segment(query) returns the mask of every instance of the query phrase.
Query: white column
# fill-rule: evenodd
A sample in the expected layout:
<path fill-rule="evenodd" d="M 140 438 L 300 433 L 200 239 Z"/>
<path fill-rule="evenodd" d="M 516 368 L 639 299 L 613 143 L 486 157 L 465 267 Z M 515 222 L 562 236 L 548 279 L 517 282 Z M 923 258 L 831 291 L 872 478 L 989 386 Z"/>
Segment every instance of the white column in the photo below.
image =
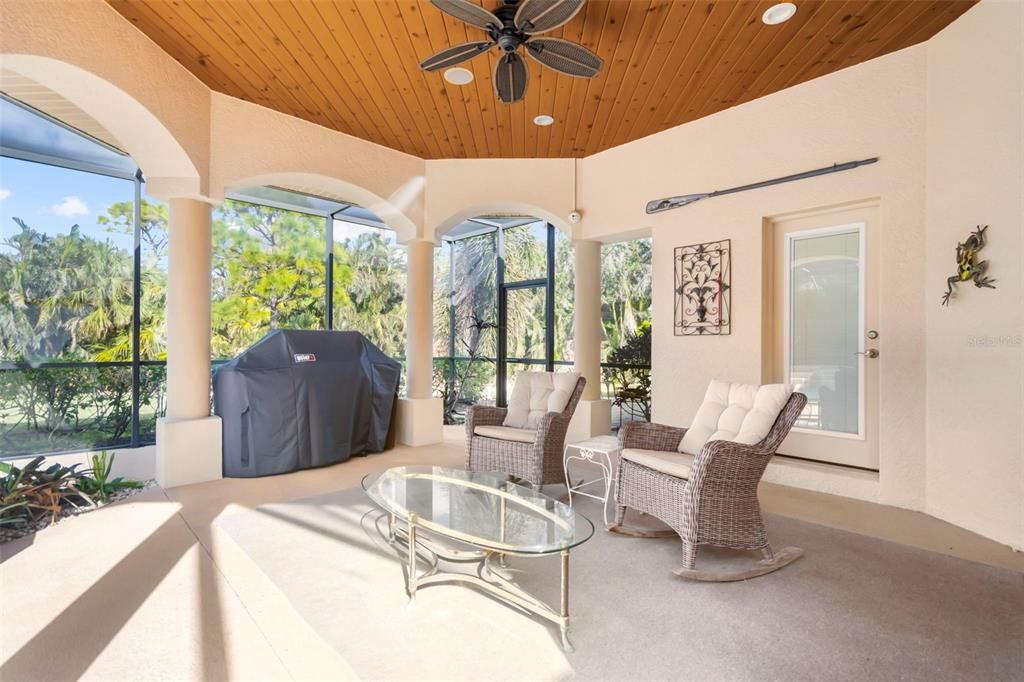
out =
<path fill-rule="evenodd" d="M 164 488 L 220 478 L 222 474 L 220 418 L 210 416 L 211 256 L 211 208 L 208 203 L 194 199 L 172 198 L 169 202 L 167 306 L 166 317 L 167 339 L 167 404 L 166 417 L 159 419 L 157 426 L 156 467 L 158 483 Z"/>
<path fill-rule="evenodd" d="M 610 432 L 610 402 L 601 399 L 600 345 L 602 337 L 601 314 L 601 243 L 594 241 L 581 240 L 574 242 L 574 289 L 575 293 L 574 342 L 575 371 L 580 372 L 588 381 L 566 439 L 570 442 Z"/>
<path fill-rule="evenodd" d="M 406 336 L 406 397 L 399 400 L 398 425 L 398 442 L 406 445 L 417 446 L 442 442 L 443 408 L 441 399 L 432 397 L 433 313 L 433 266 L 434 244 L 431 240 L 415 240 L 407 243 L 407 284 L 406 297 L 407 315 Z"/>

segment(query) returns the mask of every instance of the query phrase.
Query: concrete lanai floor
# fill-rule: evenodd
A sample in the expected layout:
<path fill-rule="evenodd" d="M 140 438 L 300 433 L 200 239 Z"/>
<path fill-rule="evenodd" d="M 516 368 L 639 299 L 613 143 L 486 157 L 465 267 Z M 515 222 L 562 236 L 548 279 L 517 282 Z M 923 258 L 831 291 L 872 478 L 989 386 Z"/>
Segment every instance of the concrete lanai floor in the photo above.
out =
<path fill-rule="evenodd" d="M 464 442 L 418 448 L 401 447 L 331 467 L 260 479 L 228 479 L 167 490 L 153 489 L 102 510 L 67 521 L 31 537 L 0 546 L 0 678 L 5 680 L 126 679 L 353 679 L 351 668 L 297 614 L 286 598 L 214 522 L 219 517 L 264 504 L 298 499 L 357 486 L 365 474 L 401 464 L 463 465 Z M 1024 572 L 1024 555 L 924 514 L 763 483 L 761 500 L 766 511 Z"/>

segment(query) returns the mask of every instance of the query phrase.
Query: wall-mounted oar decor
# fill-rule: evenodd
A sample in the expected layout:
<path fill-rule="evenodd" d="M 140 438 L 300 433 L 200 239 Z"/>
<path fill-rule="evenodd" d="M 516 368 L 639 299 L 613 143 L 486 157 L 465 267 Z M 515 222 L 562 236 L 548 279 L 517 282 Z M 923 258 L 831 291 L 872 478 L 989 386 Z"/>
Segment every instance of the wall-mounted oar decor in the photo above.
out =
<path fill-rule="evenodd" d="M 704 199 L 761 188 L 853 169 L 865 165 L 872 164 L 878 161 L 878 156 L 867 159 L 836 164 L 826 167 L 773 179 L 708 193 L 693 194 L 669 197 L 648 202 L 646 206 L 646 214 L 653 214 L 685 206 Z"/>

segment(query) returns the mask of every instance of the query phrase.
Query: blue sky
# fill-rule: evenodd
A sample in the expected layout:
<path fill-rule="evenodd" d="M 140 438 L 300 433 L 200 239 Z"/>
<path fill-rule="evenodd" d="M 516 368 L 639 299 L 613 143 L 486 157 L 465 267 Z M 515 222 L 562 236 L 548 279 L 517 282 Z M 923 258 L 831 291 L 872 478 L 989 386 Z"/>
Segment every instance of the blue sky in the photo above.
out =
<path fill-rule="evenodd" d="M 0 241 L 5 241 L 19 229 L 12 219 L 18 216 L 31 227 L 51 235 L 67 233 L 74 224 L 79 224 L 84 234 L 101 239 L 108 239 L 120 247 L 130 249 L 133 241 L 131 236 L 109 232 L 97 223 L 98 216 L 103 215 L 111 204 L 120 201 L 132 201 L 134 189 L 131 181 L 71 170 L 0 156 Z"/>
<path fill-rule="evenodd" d="M 20 229 L 14 221 L 14 217 L 20 218 L 33 228 L 51 235 L 66 234 L 74 224 L 78 224 L 84 234 L 103 240 L 109 240 L 121 248 L 131 249 L 133 241 L 131 235 L 111 232 L 97 223 L 97 217 L 105 214 L 108 207 L 115 202 L 132 200 L 134 189 L 131 181 L 66 169 L 0 156 L 0 242 L 5 241 Z M 341 242 L 367 232 L 378 232 L 373 228 L 336 219 L 334 231 L 335 240 Z M 387 230 L 383 232 L 393 243 L 395 234 Z M 0 251 L 7 250 L 0 244 Z"/>

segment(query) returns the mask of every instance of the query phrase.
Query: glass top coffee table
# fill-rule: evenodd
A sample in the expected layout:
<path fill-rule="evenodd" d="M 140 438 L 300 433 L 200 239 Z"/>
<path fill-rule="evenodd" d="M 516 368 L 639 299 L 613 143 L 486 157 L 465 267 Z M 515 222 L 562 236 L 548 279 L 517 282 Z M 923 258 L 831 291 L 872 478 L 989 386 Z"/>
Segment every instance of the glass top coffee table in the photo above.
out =
<path fill-rule="evenodd" d="M 369 475 L 363 479 L 363 487 L 372 501 L 388 514 L 388 540 L 406 545 L 409 597 L 414 600 L 417 588 L 439 583 L 465 582 L 559 625 L 564 648 L 573 650 L 568 639 L 569 551 L 592 537 L 595 528 L 590 521 L 567 505 L 532 489 L 512 482 L 508 475 L 429 466 L 404 466 Z M 505 556 L 538 557 L 558 554 L 561 558 L 561 602 L 557 611 L 526 592 L 502 573 Z M 473 572 L 441 571 L 438 560 L 475 564 Z M 417 555 L 426 557 L 429 567 L 422 575 L 417 568 Z"/>

